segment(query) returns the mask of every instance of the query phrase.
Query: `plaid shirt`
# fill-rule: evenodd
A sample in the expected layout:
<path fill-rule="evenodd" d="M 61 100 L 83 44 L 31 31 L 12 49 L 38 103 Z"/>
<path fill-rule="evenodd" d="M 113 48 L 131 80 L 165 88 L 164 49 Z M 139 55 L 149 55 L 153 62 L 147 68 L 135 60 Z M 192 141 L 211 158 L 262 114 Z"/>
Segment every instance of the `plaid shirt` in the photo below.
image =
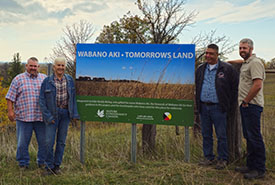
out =
<path fill-rule="evenodd" d="M 218 64 L 211 70 L 210 71 L 210 67 L 207 63 L 207 65 L 205 69 L 204 80 L 202 85 L 201 96 L 201 100 L 202 102 L 206 102 L 219 103 L 216 91 L 215 81 L 216 77 L 216 75 L 218 68 Z"/>
<path fill-rule="evenodd" d="M 65 77 L 64 74 L 61 80 L 57 79 L 59 78 L 54 77 L 55 84 L 56 88 L 56 99 L 57 107 L 59 107 L 63 108 L 68 106 L 68 102 L 67 87 L 67 82 Z"/>
<path fill-rule="evenodd" d="M 14 103 L 14 109 L 16 117 L 16 120 L 27 122 L 42 121 L 42 114 L 40 110 L 39 103 L 38 103 L 41 84 L 42 82 L 46 77 L 46 75 L 40 73 L 39 72 L 37 76 L 33 76 L 27 72 L 25 72 L 18 75 L 13 79 L 8 92 L 6 96 L 6 98 Z"/>

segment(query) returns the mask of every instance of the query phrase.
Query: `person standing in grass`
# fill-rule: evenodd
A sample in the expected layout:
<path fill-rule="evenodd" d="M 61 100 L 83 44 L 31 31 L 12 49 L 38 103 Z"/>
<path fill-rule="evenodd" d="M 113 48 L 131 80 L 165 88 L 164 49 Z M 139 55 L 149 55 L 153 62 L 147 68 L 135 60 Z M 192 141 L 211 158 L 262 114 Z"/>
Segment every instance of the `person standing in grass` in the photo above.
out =
<path fill-rule="evenodd" d="M 29 166 L 29 162 L 30 158 L 28 149 L 32 135 L 33 130 L 35 132 L 38 145 L 37 162 L 40 168 L 44 167 L 46 149 L 45 142 L 45 125 L 42 119 L 42 114 L 38 103 L 39 99 L 39 95 L 41 83 L 47 76 L 38 72 L 39 67 L 38 58 L 32 57 L 28 59 L 26 66 L 26 71 L 18 75 L 13 79 L 8 92 L 6 96 L 8 111 L 8 117 L 10 121 L 16 120 L 17 149 L 16 155 L 16 159 L 19 163 L 19 167 L 22 169 L 27 169 Z"/>
<path fill-rule="evenodd" d="M 266 159 L 265 154 L 265 147 L 261 133 L 260 127 L 261 114 L 263 110 L 264 105 L 263 86 L 263 82 L 265 78 L 265 69 L 263 64 L 259 58 L 257 58 L 255 54 L 252 54 L 253 50 L 253 40 L 245 38 L 241 40 L 239 44 L 239 54 L 244 60 L 241 67 L 240 72 L 239 94 L 238 98 L 240 109 L 243 131 L 243 135 L 247 142 L 247 157 L 246 166 L 242 167 L 236 167 L 236 171 L 244 173 L 244 178 L 249 179 L 260 178 L 264 177 L 265 173 L 265 163 Z"/>
<path fill-rule="evenodd" d="M 73 78 L 70 75 L 64 74 L 66 66 L 65 58 L 59 57 L 55 59 L 53 67 L 54 74 L 46 78 L 42 83 L 40 93 L 39 102 L 43 116 L 44 121 L 46 124 L 46 144 L 47 148 L 46 165 L 46 175 L 56 174 L 60 174 L 60 166 L 62 162 L 65 145 L 68 129 L 69 123 L 72 118 L 74 120 L 79 119 L 76 102 L 76 96 L 74 82 Z M 56 141 L 55 151 L 54 149 L 54 145 Z"/>
<path fill-rule="evenodd" d="M 203 147 L 204 159 L 198 164 L 208 166 L 216 164 L 216 169 L 221 169 L 225 168 L 228 162 L 227 128 L 227 113 L 234 107 L 234 103 L 237 103 L 238 91 L 238 75 L 232 65 L 219 60 L 219 50 L 218 46 L 214 44 L 210 44 L 207 48 L 205 54 L 205 58 L 206 62 L 199 66 L 196 72 L 196 77 L 195 81 L 196 87 L 196 103 L 199 114 L 200 114 L 202 131 L 203 141 Z M 214 126 L 218 141 L 217 148 L 218 156 L 216 161 L 215 156 L 213 153 L 213 124 Z"/>

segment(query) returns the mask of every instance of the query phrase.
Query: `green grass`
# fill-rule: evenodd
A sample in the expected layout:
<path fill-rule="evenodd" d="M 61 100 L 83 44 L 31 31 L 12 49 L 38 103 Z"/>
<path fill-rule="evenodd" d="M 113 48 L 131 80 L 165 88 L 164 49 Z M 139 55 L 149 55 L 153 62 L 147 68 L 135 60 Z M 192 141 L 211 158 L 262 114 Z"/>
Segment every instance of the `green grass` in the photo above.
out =
<path fill-rule="evenodd" d="M 80 128 L 70 128 L 67 139 L 64 157 L 62 165 L 62 174 L 58 176 L 42 176 L 42 171 L 37 168 L 35 160 L 36 160 L 37 146 L 34 136 L 31 142 L 30 149 L 30 155 L 31 159 L 30 168 L 26 171 L 20 171 L 15 159 L 16 149 L 16 141 L 15 130 L 0 131 L 0 185 L 12 185 L 16 184 L 27 185 L 34 185 L 71 184 L 75 185 L 86 184 L 149 184 L 158 184 L 162 185 L 171 184 L 175 185 L 179 184 L 195 185 L 199 184 L 203 185 L 250 185 L 261 184 L 270 185 L 275 183 L 275 143 L 274 138 L 275 128 L 274 124 L 275 110 L 273 106 L 275 105 L 275 74 L 268 74 L 264 88 L 265 96 L 265 105 L 263 117 L 263 124 L 262 131 L 266 146 L 267 166 L 268 171 L 265 178 L 261 180 L 244 180 L 241 174 L 234 172 L 235 164 L 230 164 L 227 169 L 218 171 L 210 167 L 203 167 L 196 165 L 202 156 L 202 142 L 200 137 L 194 138 L 190 128 L 190 141 L 191 159 L 189 163 L 184 162 L 184 128 L 180 126 L 180 135 L 175 135 L 175 127 L 171 126 L 158 126 L 157 131 L 156 150 L 155 154 L 151 156 L 143 154 L 141 150 L 141 125 L 138 125 L 137 134 L 137 163 L 133 165 L 130 161 L 131 129 L 131 124 L 89 123 L 86 124 L 85 166 L 79 162 L 80 154 L 79 150 L 80 146 Z M 245 148 L 245 143 L 242 147 Z"/>

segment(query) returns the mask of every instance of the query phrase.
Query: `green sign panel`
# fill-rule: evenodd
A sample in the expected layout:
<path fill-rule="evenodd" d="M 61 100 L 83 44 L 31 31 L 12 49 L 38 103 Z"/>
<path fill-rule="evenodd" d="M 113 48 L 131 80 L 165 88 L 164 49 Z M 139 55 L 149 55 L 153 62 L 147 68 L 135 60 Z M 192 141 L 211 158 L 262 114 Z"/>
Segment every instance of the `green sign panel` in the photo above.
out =
<path fill-rule="evenodd" d="M 193 112 L 194 109 L 193 105 L 193 101 L 189 100 L 180 100 L 160 99 L 138 98 L 112 97 L 88 96 L 77 96 L 78 110 L 82 113 L 81 120 L 109 122 L 141 123 L 150 124 L 176 125 L 193 126 L 193 121 Z"/>

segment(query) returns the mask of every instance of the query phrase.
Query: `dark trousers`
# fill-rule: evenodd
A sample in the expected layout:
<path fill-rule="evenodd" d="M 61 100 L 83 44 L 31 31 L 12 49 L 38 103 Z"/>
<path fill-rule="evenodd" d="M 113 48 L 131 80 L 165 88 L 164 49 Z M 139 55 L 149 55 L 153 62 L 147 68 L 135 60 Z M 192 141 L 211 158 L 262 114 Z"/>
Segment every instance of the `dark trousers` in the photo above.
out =
<path fill-rule="evenodd" d="M 265 154 L 265 147 L 261 133 L 260 121 L 261 119 L 261 112 L 263 111 L 263 107 L 258 106 L 258 105 L 251 104 L 250 103 L 248 107 L 244 107 L 240 106 L 240 110 L 242 122 L 243 130 L 243 135 L 247 142 L 247 153 L 248 153 L 246 166 L 252 170 L 255 170 L 263 172 L 265 172 L 265 163 L 266 159 Z"/>
<path fill-rule="evenodd" d="M 227 141 L 226 128 L 227 122 L 226 118 L 227 116 L 226 112 L 223 112 L 219 104 L 212 105 L 208 105 L 202 104 L 201 107 L 200 117 L 201 117 L 202 132 L 203 138 L 203 147 L 204 157 L 208 159 L 208 160 L 212 160 L 216 157 L 213 153 L 213 126 L 214 124 L 216 135 L 218 140 L 217 149 L 218 156 L 218 160 L 228 160 L 228 150 Z"/>

